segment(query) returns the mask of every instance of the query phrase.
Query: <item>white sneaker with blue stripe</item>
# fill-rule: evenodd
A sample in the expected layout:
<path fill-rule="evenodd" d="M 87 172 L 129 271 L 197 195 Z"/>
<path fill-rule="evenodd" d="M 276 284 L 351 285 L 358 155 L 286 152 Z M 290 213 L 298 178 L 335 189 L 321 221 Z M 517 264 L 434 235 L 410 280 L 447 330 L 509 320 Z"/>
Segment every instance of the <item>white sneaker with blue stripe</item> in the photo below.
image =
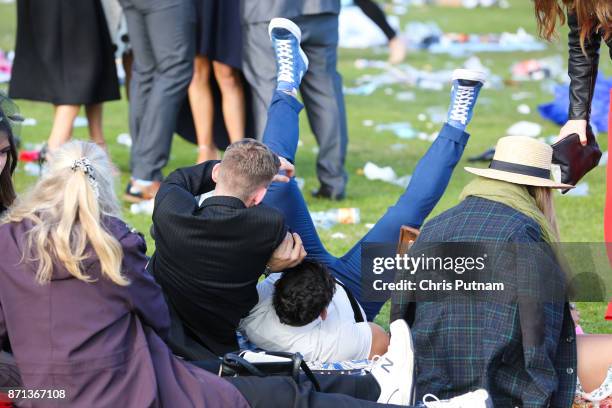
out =
<path fill-rule="evenodd" d="M 270 21 L 268 29 L 270 38 L 272 42 L 276 56 L 277 74 L 277 90 L 295 94 L 299 88 L 302 79 L 308 68 L 308 58 L 300 46 L 301 38 L 301 31 L 299 27 L 290 20 L 283 18 L 275 18 Z"/>

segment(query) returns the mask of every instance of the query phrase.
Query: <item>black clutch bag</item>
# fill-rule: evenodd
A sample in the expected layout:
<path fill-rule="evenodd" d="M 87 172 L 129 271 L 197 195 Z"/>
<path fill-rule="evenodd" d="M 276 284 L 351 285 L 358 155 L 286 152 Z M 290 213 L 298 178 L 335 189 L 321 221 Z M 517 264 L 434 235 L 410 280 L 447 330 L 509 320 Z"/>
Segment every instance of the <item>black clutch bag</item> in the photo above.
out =
<path fill-rule="evenodd" d="M 272 352 L 261 352 L 257 353 L 249 352 L 243 352 L 239 353 L 229 353 L 224 356 L 221 364 L 220 371 L 220 376 L 256 376 L 260 377 L 277 376 L 287 376 L 292 377 L 298 384 L 301 371 L 303 371 L 307 378 L 312 382 L 315 389 L 320 392 L 320 386 L 309 367 L 308 367 L 300 353 Z"/>
<path fill-rule="evenodd" d="M 553 151 L 552 163 L 560 166 L 561 172 L 561 182 L 565 184 L 576 185 L 583 176 L 597 166 L 602 155 L 601 151 L 593 133 L 589 126 L 587 129 L 587 145 L 583 147 L 578 134 L 572 134 L 566 137 L 552 145 Z M 564 194 L 570 189 L 566 189 L 561 192 Z"/>

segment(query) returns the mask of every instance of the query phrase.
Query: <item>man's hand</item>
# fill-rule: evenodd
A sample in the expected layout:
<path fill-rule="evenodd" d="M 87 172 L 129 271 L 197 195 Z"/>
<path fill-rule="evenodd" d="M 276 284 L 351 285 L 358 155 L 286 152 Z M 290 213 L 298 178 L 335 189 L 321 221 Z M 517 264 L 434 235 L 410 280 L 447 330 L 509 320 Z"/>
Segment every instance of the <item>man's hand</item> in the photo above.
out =
<path fill-rule="evenodd" d="M 306 256 L 306 252 L 303 246 L 300 236 L 296 233 L 287 233 L 285 238 L 281 244 L 276 248 L 268 262 L 268 268 L 273 272 L 281 272 L 286 269 L 291 268 L 299 264 Z"/>
<path fill-rule="evenodd" d="M 561 128 L 558 139 L 556 140 L 560 140 L 574 133 L 579 135 L 581 143 L 584 147 L 587 143 L 587 137 L 586 133 L 587 127 L 587 120 L 568 120 L 566 124 Z"/>
<path fill-rule="evenodd" d="M 293 164 L 291 164 L 288 160 L 284 158 L 279 156 L 281 164 L 279 171 L 284 171 L 284 175 L 279 173 L 280 174 L 275 175 L 272 181 L 281 182 L 285 182 L 283 183 L 289 182 L 290 178 L 294 176 L 295 172 L 295 168 Z"/>

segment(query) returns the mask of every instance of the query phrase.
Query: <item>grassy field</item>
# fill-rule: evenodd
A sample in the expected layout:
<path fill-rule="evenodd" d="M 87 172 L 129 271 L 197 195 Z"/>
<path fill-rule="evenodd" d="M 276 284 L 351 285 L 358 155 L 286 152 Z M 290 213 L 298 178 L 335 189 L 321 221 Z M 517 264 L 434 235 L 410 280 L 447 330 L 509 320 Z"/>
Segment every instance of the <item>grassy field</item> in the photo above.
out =
<path fill-rule="evenodd" d="M 401 140 L 391 133 L 382 132 L 378 133 L 363 125 L 364 120 L 373 120 L 377 123 L 409 121 L 418 129 L 431 132 L 426 123 L 418 120 L 417 116 L 431 106 L 447 107 L 448 91 L 424 91 L 403 85 L 391 85 L 387 91 L 380 89 L 370 96 L 346 96 L 350 142 L 347 163 L 347 169 L 350 176 L 347 199 L 340 206 L 361 208 L 362 223 L 350 226 L 342 225 L 321 232 L 322 240 L 333 254 L 342 254 L 367 232 L 366 224 L 375 222 L 403 191 L 397 186 L 367 179 L 359 173 L 366 161 L 371 161 L 381 166 L 392 166 L 399 175 L 409 174 L 430 144 L 419 140 Z M 472 137 L 466 150 L 465 157 L 479 153 L 494 144 L 497 138 L 504 136 L 507 128 L 519 120 L 528 120 L 540 123 L 544 126 L 543 136 L 558 133 L 557 127 L 542 120 L 536 110 L 538 104 L 551 100 L 552 95 L 542 89 L 541 83 L 530 82 L 504 86 L 501 90 L 483 90 L 470 130 Z M 523 26 L 528 32 L 536 33 L 531 1 L 511 0 L 509 9 L 501 10 L 496 8 L 471 10 L 427 7 L 411 9 L 402 18 L 402 25 L 409 21 L 436 21 L 444 31 L 482 33 L 514 31 Z M 556 203 L 563 241 L 602 242 L 603 232 L 602 218 L 604 201 L 605 167 L 598 167 L 585 178 L 591 188 L 588 197 L 559 197 Z M 105 104 L 105 131 L 112 156 L 121 171 L 121 181 L 116 188 L 123 189 L 128 178 L 128 149 L 116 143 L 117 134 L 128 132 L 127 118 L 128 112 L 127 101 L 123 100 Z M 565 60 L 566 50 L 564 41 L 550 45 L 546 51 L 531 53 L 486 53 L 478 54 L 484 64 L 503 79 L 509 79 L 512 63 L 523 59 L 559 55 Z M 27 143 L 43 142 L 51 129 L 52 107 L 47 104 L 18 101 L 23 114 L 38 121 L 37 126 L 22 128 L 23 140 Z M 299 176 L 305 178 L 305 192 L 318 186 L 315 171 L 315 142 L 303 113 L 301 128 L 303 144 L 298 153 L 297 166 Z M 355 69 L 354 61 L 358 58 L 377 59 L 386 58 L 386 54 L 371 50 L 341 50 L 339 65 L 346 86 L 352 86 L 357 78 L 368 71 Z M 461 65 L 466 58 L 455 58 L 416 51 L 408 56 L 407 63 L 422 69 L 442 69 Z M 579 305 L 582 313 L 584 329 L 589 332 L 612 332 L 612 325 L 603 321 L 604 303 L 584 303 Z M 0 49 L 13 49 L 16 26 L 14 5 L 0 4 Z M 433 216 L 456 204 L 461 190 L 472 177 L 460 168 L 454 175 L 447 192 L 433 212 Z M 196 148 L 176 137 L 168 170 L 191 164 L 196 156 Z M 125 217 L 133 226 L 148 234 L 151 221 L 149 216 L 130 214 L 126 205 Z M 34 182 L 36 178 L 26 175 L 21 166 L 15 178 L 21 192 Z M 316 200 L 306 196 L 309 206 L 315 211 L 336 207 L 338 203 Z M 388 92 L 413 91 L 416 97 L 414 101 L 399 102 Z M 525 101 L 515 102 L 510 98 L 515 92 L 531 92 L 533 97 Z M 533 112 L 528 115 L 519 114 L 516 107 L 521 103 L 527 103 Z M 378 321 L 387 326 L 388 313 L 386 307 L 379 316 Z M 602 58 L 602 68 L 608 75 L 612 72 L 607 58 Z M 75 129 L 76 138 L 87 138 L 86 128 Z M 607 150 L 606 138 L 602 135 L 599 140 L 603 150 Z M 405 149 L 397 150 L 389 148 L 398 143 L 405 144 Z M 345 234 L 346 238 L 334 239 L 331 235 L 337 232 Z M 149 239 L 149 255 L 153 249 L 153 242 Z"/>

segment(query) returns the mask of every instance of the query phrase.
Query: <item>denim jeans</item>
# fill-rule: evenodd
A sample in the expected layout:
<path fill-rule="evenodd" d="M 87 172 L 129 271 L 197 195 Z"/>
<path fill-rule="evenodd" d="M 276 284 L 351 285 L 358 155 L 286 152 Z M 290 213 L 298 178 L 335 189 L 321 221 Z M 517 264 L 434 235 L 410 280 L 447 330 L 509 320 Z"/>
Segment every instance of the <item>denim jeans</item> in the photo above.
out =
<path fill-rule="evenodd" d="M 294 178 L 287 183 L 274 182 L 270 187 L 264 199 L 264 204 L 279 209 L 285 216 L 287 225 L 301 237 L 309 258 L 324 263 L 336 278 L 345 284 L 364 308 L 368 320 L 373 320 L 382 308 L 383 302 L 366 302 L 361 297 L 361 247 L 363 243 L 397 243 L 402 225 L 420 228 L 445 191 L 453 171 L 461 157 L 470 135 L 445 123 L 439 134 L 426 153 L 418 162 L 409 185 L 394 205 L 390 207 L 369 232 L 342 257 L 335 257 L 326 250 L 321 241 L 311 218 L 305 201 Z M 267 124 L 263 139 L 264 143 L 274 152 L 294 163 L 299 137 L 299 116 L 302 106 L 298 100 L 284 93 L 276 91 L 269 108 Z"/>

